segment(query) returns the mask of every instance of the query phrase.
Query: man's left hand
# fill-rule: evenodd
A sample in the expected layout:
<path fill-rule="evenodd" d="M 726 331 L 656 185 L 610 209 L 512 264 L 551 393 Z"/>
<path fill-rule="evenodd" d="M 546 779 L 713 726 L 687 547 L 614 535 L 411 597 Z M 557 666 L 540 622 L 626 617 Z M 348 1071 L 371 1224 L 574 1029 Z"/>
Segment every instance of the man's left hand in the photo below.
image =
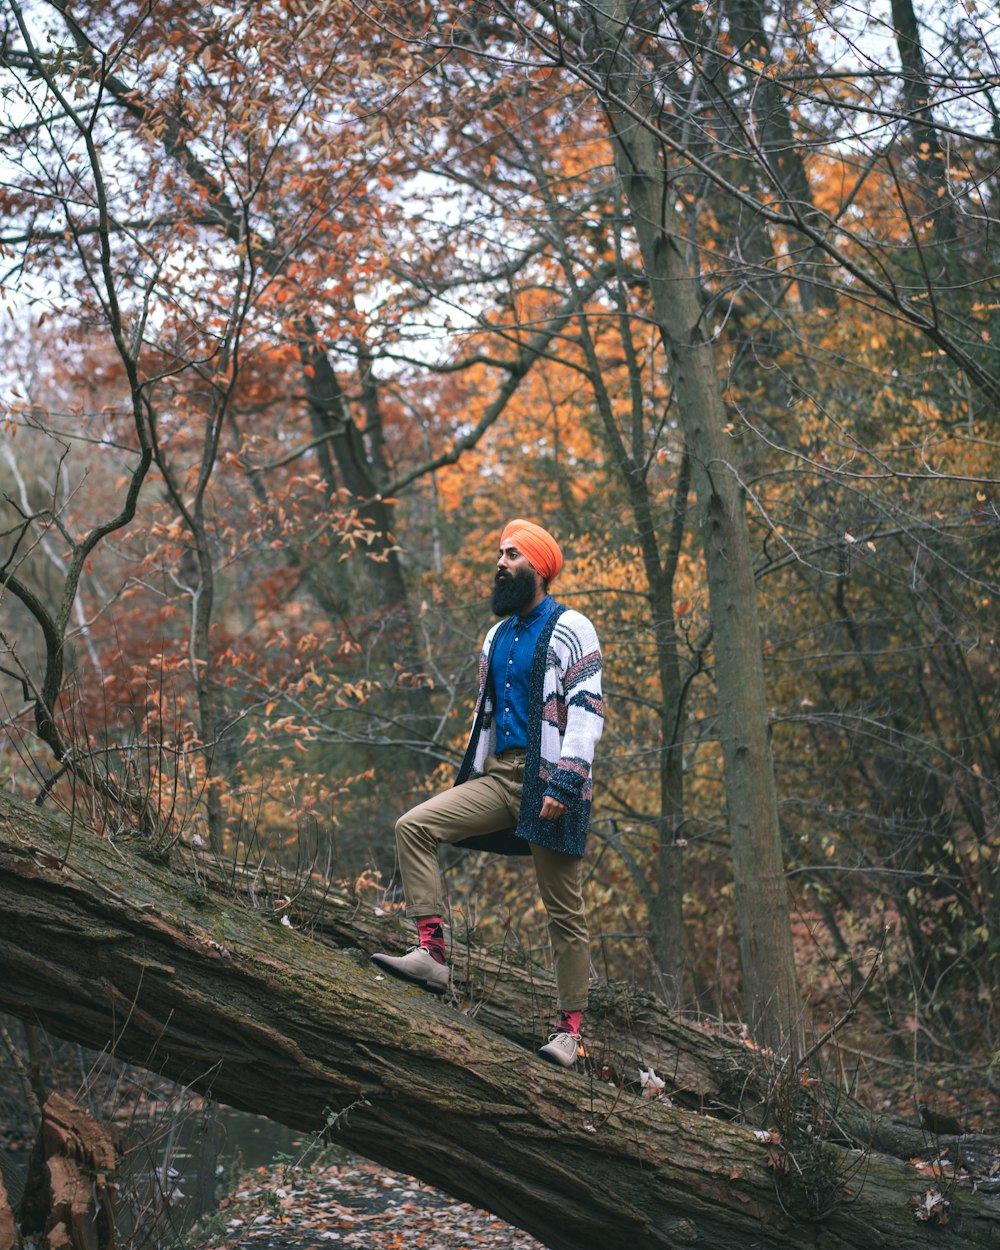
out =
<path fill-rule="evenodd" d="M 566 812 L 566 806 L 550 796 L 544 796 L 540 813 L 541 820 L 557 820 Z"/>

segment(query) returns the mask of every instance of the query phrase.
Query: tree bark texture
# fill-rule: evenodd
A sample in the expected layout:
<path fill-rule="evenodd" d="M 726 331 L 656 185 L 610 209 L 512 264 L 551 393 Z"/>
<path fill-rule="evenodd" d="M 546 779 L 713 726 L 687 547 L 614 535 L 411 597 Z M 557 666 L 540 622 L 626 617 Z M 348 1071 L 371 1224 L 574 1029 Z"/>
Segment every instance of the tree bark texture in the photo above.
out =
<path fill-rule="evenodd" d="M 627 1062 L 660 1031 L 674 1036 L 657 1063 L 679 1097 L 708 1104 L 709 1086 L 727 1071 L 732 1090 L 753 1085 L 739 1048 L 660 1020 L 653 1006 L 597 993 L 591 1071 L 567 1071 L 544 1064 L 524 1044 L 532 1016 L 550 1012 L 551 982 L 532 969 L 505 969 L 453 948 L 457 996 L 447 1003 L 379 975 L 361 948 L 400 939 L 398 922 L 373 916 L 356 901 L 328 896 L 321 910 L 297 909 L 288 928 L 258 883 L 258 909 L 212 888 L 203 869 L 180 874 L 138 845 L 104 840 L 2 795 L 0 804 L 0 1008 L 67 1038 L 170 1076 L 224 1102 L 303 1131 L 327 1131 L 359 1153 L 491 1210 L 556 1250 L 598 1250 L 631 1242 L 653 1250 L 696 1244 L 703 1250 L 921 1248 L 949 1243 L 967 1250 L 1000 1244 L 1000 1202 L 956 1187 L 946 1194 L 948 1225 L 918 1219 L 915 1204 L 926 1203 L 928 1184 L 902 1160 L 820 1140 L 796 1154 L 748 1127 L 641 1094 L 638 1080 L 623 1080 L 603 1064 L 615 1052 Z M 520 985 L 521 1015 L 512 1039 L 491 1026 L 515 1014 L 495 990 Z M 631 1022 L 632 1036 L 601 1037 L 617 1018 Z"/>
<path fill-rule="evenodd" d="M 790 936 L 791 931 L 768 722 L 758 609 L 744 494 L 734 463 L 736 444 L 727 429 L 714 352 L 685 253 L 684 230 L 675 210 L 666 158 L 652 132 L 637 121 L 633 113 L 655 114 L 655 105 L 637 77 L 628 55 L 629 11 L 619 0 L 606 0 L 590 9 L 595 50 L 606 88 L 601 101 L 607 117 L 619 177 L 630 210 L 657 321 L 667 353 L 696 496 L 696 515 L 704 551 L 716 669 L 720 728 L 740 936 L 741 965 L 747 1013 L 755 1037 L 770 1048 L 800 1057 L 804 1046 L 804 1027 Z"/>

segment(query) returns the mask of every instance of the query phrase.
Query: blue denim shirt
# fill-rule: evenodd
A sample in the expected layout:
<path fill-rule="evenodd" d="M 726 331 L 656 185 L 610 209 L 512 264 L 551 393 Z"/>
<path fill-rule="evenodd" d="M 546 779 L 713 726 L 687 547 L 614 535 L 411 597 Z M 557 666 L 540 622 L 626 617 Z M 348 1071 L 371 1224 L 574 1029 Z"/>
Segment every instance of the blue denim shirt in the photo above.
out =
<path fill-rule="evenodd" d="M 491 677 L 495 695 L 496 755 L 509 748 L 526 748 L 531 669 L 535 646 L 548 617 L 556 605 L 551 596 L 546 595 L 539 605 L 524 618 L 513 614 L 497 630 L 491 666 Z"/>

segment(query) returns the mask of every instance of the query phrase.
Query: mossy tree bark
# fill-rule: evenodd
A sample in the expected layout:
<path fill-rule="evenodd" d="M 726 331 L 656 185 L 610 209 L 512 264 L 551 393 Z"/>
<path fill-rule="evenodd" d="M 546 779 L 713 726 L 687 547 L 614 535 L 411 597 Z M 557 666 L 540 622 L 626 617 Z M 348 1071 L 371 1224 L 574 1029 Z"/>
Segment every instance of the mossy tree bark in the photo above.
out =
<path fill-rule="evenodd" d="M 710 1250 L 757 1244 L 780 1250 L 807 1245 L 832 1250 L 940 1245 L 943 1234 L 969 1250 L 1000 1244 L 1000 1205 L 993 1199 L 956 1189 L 947 1195 L 948 1229 L 916 1219 L 912 1202 L 926 1199 L 927 1185 L 900 1159 L 819 1140 L 797 1154 L 776 1142 L 761 1142 L 750 1127 L 643 1096 L 611 1071 L 569 1072 L 542 1064 L 533 1053 L 532 1015 L 547 1016 L 552 994 L 547 979 L 523 967 L 495 980 L 496 964 L 472 949 L 455 960 L 457 999 L 449 1004 L 378 976 L 361 948 L 392 941 L 397 924 L 348 899 L 302 900 L 288 928 L 266 896 L 258 908 L 218 892 L 196 864 L 183 873 L 145 854 L 143 844 L 113 843 L 0 795 L 0 1007 L 60 1035 L 165 1074 L 225 1102 L 307 1132 L 335 1126 L 337 1140 L 371 1159 L 418 1176 L 529 1231 L 554 1250 L 586 1250 L 630 1240 L 654 1250 L 692 1243 Z M 724 1082 L 753 1084 L 738 1047 L 664 1021 L 653 1006 L 606 991 L 598 994 L 593 1050 L 631 1059 L 659 1033 L 666 1039 L 658 1066 L 681 1097 L 708 1105 Z M 617 1015 L 630 1018 L 632 1038 L 600 1039 Z"/>

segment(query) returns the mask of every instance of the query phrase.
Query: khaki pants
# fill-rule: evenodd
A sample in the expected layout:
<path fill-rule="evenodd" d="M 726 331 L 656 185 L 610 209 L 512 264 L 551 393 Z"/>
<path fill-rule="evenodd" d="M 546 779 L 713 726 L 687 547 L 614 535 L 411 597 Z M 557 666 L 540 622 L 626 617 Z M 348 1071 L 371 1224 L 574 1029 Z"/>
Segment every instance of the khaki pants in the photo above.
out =
<path fill-rule="evenodd" d="M 524 752 L 506 751 L 502 757 L 489 756 L 485 776 L 471 780 L 435 796 L 405 813 L 396 823 L 396 845 L 408 916 L 415 919 L 445 915 L 438 848 L 471 836 L 491 833 L 517 824 L 524 777 Z M 588 934 L 582 899 L 583 859 L 531 845 L 538 887 L 546 910 L 561 1011 L 584 1010 L 587 1006 L 590 963 Z"/>

